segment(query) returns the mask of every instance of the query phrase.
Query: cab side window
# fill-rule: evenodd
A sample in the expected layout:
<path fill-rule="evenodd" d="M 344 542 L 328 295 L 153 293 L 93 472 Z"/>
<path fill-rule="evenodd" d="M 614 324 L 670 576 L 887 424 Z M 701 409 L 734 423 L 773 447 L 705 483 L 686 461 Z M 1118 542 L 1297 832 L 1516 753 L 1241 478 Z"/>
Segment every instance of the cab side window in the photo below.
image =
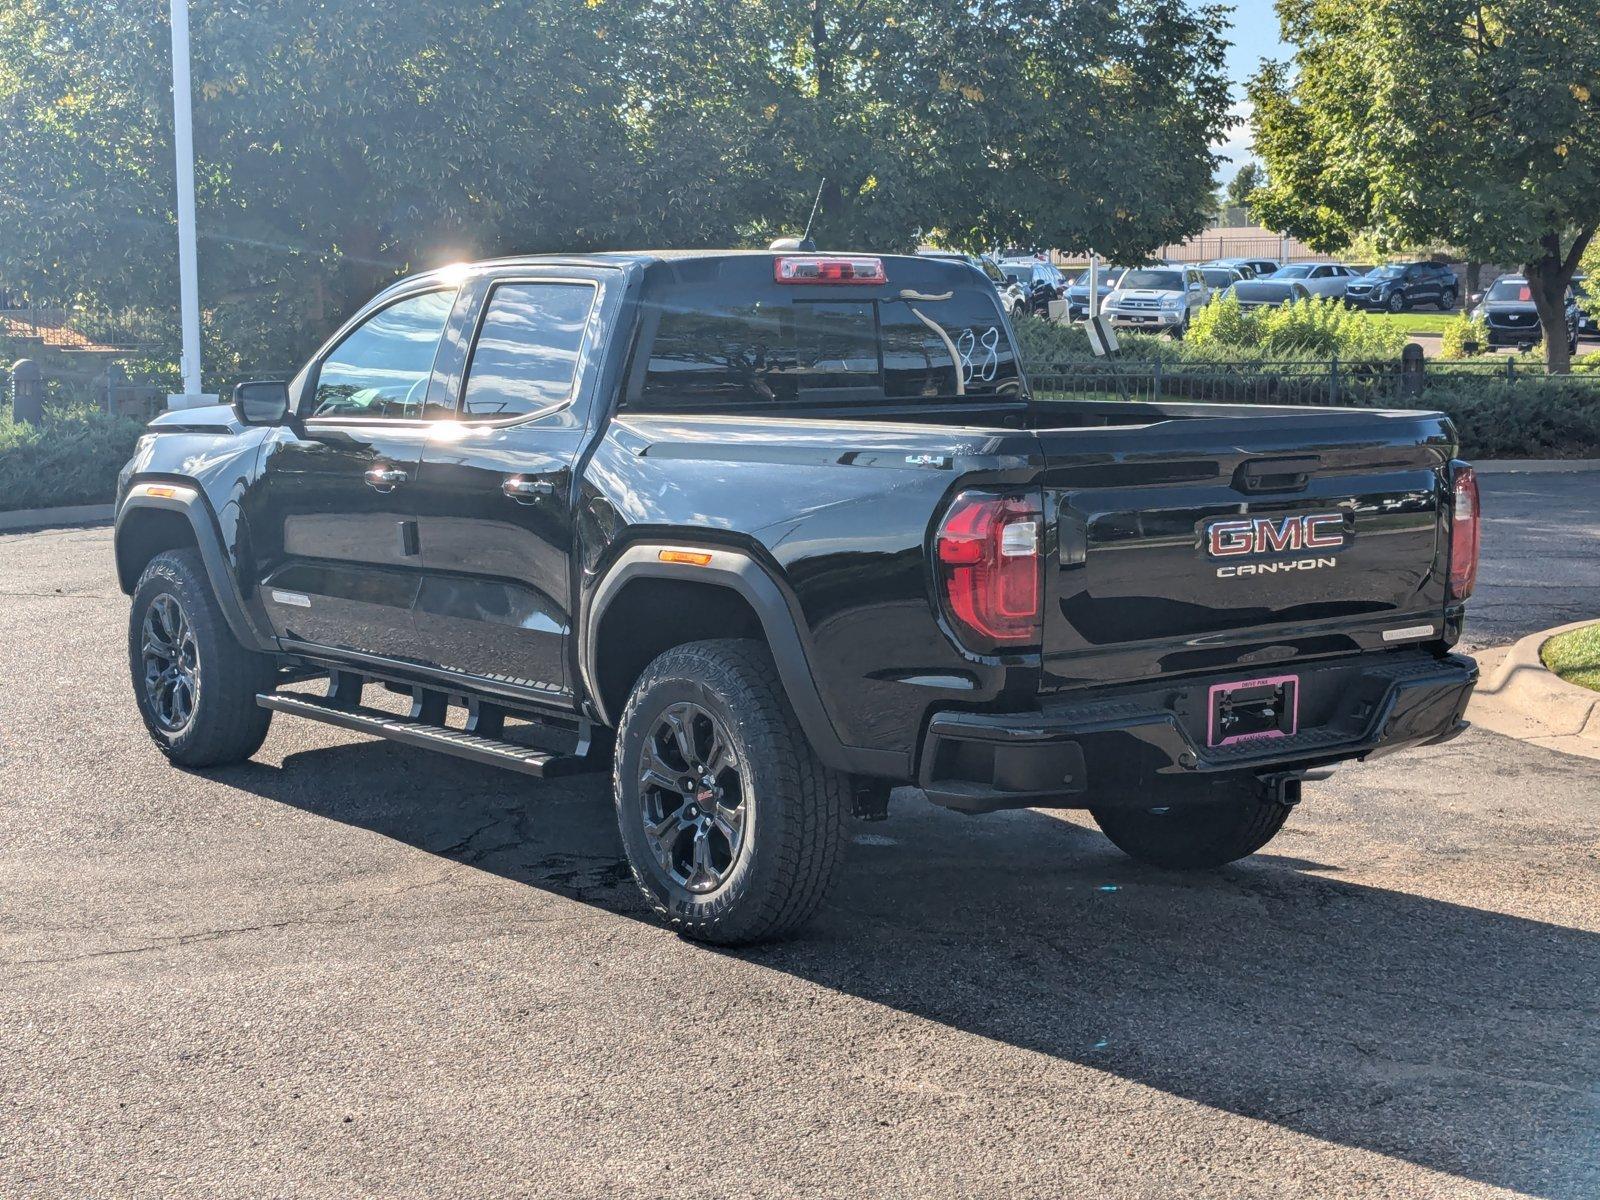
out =
<path fill-rule="evenodd" d="M 330 419 L 437 419 L 451 415 L 447 409 L 428 410 L 425 402 L 435 356 L 456 295 L 455 289 L 443 289 L 406 297 L 374 313 L 342 339 L 320 364 L 308 417 Z"/>
<path fill-rule="evenodd" d="M 462 418 L 468 420 L 493 420 L 526 415 L 560 406 L 572 398 L 584 337 L 598 290 L 590 283 L 551 282 L 500 283 L 491 291 L 467 370 L 462 399 Z"/>

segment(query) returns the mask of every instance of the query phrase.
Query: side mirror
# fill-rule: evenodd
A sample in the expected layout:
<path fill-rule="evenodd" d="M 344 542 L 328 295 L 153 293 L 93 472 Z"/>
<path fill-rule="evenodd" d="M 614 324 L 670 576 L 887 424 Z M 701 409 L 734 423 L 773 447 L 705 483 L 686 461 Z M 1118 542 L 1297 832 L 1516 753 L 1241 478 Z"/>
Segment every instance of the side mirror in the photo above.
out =
<path fill-rule="evenodd" d="M 282 381 L 245 381 L 235 385 L 232 406 L 239 420 L 246 425 L 268 426 L 284 423 L 289 411 L 289 393 L 287 383 Z"/>
<path fill-rule="evenodd" d="M 1469 294 L 1468 303 L 1468 307 L 1475 307 L 1481 302 L 1483 295 L 1480 291 Z"/>

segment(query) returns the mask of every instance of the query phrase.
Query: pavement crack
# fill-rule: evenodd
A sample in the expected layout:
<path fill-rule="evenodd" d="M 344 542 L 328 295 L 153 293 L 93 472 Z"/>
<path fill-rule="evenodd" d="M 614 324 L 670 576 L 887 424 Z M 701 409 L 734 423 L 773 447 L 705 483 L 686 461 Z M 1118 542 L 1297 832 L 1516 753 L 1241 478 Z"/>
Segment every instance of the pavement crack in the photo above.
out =
<path fill-rule="evenodd" d="M 266 932 L 297 926 L 354 924 L 380 918 L 386 914 L 383 909 L 343 919 L 334 916 L 359 904 L 374 902 L 437 885 L 448 877 L 443 875 L 437 877 L 370 896 L 357 897 L 343 903 L 302 915 L 277 921 L 193 931 L 150 940 L 140 945 L 92 951 L 79 954 L 22 959 L 6 960 L 3 965 L 10 967 L 37 965 L 53 965 L 133 955 L 160 949 L 208 942 L 243 934 Z"/>

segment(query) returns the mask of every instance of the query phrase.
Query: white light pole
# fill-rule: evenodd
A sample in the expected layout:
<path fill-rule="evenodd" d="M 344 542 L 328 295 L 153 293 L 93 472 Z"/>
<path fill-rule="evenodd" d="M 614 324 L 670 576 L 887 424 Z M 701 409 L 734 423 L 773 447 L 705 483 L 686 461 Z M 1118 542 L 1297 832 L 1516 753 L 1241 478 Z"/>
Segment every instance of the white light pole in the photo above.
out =
<path fill-rule="evenodd" d="M 179 250 L 180 302 L 182 347 L 181 366 L 183 394 L 168 396 L 169 408 L 186 408 L 209 402 L 215 398 L 202 395 L 200 325 L 198 292 L 189 38 L 187 0 L 170 0 L 176 187 L 176 208 Z"/>

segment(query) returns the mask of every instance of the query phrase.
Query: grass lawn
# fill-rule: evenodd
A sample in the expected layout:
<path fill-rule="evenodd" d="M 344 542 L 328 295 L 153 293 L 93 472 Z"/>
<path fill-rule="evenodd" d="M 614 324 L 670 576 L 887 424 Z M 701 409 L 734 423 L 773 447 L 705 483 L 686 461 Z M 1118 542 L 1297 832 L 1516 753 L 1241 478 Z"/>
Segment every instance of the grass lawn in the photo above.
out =
<path fill-rule="evenodd" d="M 1421 333 L 1442 334 L 1448 323 L 1456 319 L 1456 313 L 1414 312 L 1397 314 L 1379 313 L 1371 314 L 1376 318 L 1389 324 L 1396 325 L 1409 334 Z"/>
<path fill-rule="evenodd" d="M 1568 682 L 1600 691 L 1600 623 L 1559 635 L 1547 641 L 1541 649 L 1541 657 L 1547 668 Z"/>

